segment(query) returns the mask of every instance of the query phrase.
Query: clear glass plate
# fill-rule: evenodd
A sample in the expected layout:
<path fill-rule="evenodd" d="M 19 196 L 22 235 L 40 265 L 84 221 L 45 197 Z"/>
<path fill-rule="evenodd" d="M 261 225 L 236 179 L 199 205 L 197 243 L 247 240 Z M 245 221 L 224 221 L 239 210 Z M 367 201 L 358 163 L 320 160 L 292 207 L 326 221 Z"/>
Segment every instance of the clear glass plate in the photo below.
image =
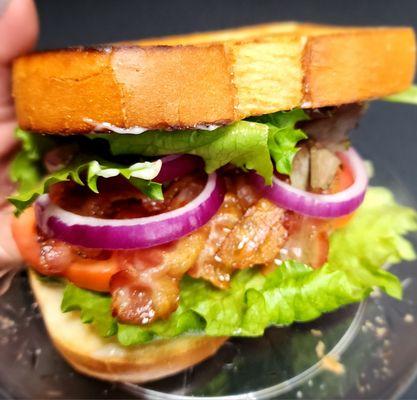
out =
<path fill-rule="evenodd" d="M 417 342 L 415 338 L 417 318 L 417 262 L 392 267 L 396 274 L 402 279 L 405 289 L 402 303 L 385 296 L 373 296 L 364 303 L 347 307 L 307 324 L 296 324 L 287 328 L 269 328 L 263 337 L 255 339 L 233 339 L 226 343 L 214 357 L 178 375 L 142 386 L 122 383 L 112 384 L 87 378 L 73 371 L 60 357 L 51 345 L 29 289 L 25 273 L 20 274 L 15 280 L 11 289 L 0 301 L 0 396 L 7 398 L 119 398 L 132 397 L 154 399 L 194 399 L 210 397 L 218 399 L 335 398 L 363 399 L 368 398 L 398 398 L 415 376 L 417 369 Z M 378 165 L 378 175 L 372 183 L 391 187 L 400 203 L 413 206 L 414 202 L 400 181 Z M 324 368 L 317 353 L 323 345 L 333 359 L 339 358 L 346 372 L 339 375 Z M 416 236 L 410 238 L 417 245 Z"/>

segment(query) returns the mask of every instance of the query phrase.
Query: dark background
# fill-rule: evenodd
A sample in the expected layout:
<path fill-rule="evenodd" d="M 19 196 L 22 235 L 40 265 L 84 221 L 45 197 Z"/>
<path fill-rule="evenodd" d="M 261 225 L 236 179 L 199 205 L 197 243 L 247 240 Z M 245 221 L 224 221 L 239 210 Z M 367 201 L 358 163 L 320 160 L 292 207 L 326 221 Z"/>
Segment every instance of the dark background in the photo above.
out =
<path fill-rule="evenodd" d="M 417 0 L 330 0 L 225 0 L 221 1 L 207 0 L 162 0 L 38 0 L 37 4 L 41 23 L 41 33 L 38 49 L 53 48 L 81 44 L 90 44 L 140 38 L 141 37 L 209 30 L 270 21 L 291 20 L 357 25 L 410 25 L 417 29 Z M 405 184 L 413 198 L 417 199 L 417 174 L 416 169 L 417 153 L 417 107 L 381 102 L 374 102 L 354 136 L 354 141 L 365 157 L 371 154 L 376 168 L 389 168 Z M 404 398 L 417 398 L 417 383 L 404 396 Z"/>
<path fill-rule="evenodd" d="M 255 23 L 280 20 L 289 20 L 323 22 L 335 24 L 376 25 L 412 25 L 417 28 L 417 0 L 284 0 L 167 0 L 37 0 L 42 29 L 39 47 L 59 47 L 67 45 L 116 41 L 148 36 L 209 30 Z"/>

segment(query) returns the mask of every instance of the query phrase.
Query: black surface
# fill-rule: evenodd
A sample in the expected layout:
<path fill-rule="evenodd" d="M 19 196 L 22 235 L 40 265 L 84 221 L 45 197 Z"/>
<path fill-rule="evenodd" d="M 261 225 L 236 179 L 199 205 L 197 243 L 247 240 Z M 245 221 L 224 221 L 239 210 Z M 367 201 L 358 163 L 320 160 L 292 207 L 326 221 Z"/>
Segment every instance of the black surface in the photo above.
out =
<path fill-rule="evenodd" d="M 39 45 L 41 49 L 80 44 L 89 44 L 137 38 L 152 35 L 160 35 L 221 28 L 277 20 L 295 20 L 357 25 L 411 25 L 417 28 L 417 0 L 380 1 L 334 0 L 330 1 L 298 0 L 285 1 L 261 0 L 256 1 L 232 0 L 225 1 L 201 0 L 160 1 L 80 0 L 63 1 L 53 0 L 38 0 L 38 5 L 41 22 L 41 35 Z M 374 103 L 364 119 L 353 140 L 360 140 L 362 151 L 366 157 L 368 149 L 377 149 L 381 162 L 396 166 L 394 173 L 399 175 L 415 199 L 417 196 L 417 176 L 415 167 L 417 144 L 417 107 L 383 103 Z M 417 398 L 417 385 L 413 385 L 403 398 Z"/>

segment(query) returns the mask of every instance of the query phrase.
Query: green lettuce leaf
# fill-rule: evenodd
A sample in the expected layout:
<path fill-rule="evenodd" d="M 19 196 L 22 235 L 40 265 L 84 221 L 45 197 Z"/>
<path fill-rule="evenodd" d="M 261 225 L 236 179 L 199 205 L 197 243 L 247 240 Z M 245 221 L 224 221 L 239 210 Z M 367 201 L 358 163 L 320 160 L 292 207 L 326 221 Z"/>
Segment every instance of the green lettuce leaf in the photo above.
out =
<path fill-rule="evenodd" d="M 17 214 L 32 204 L 39 195 L 47 192 L 49 186 L 55 183 L 70 180 L 84 185 L 83 176 L 87 174 L 87 185 L 92 191 L 97 192 L 97 178 L 102 177 L 112 177 L 120 174 L 130 181 L 133 185 L 153 199 L 161 200 L 163 197 L 161 185 L 151 181 L 157 164 L 145 161 L 128 166 L 124 166 L 110 161 L 95 153 L 96 149 L 110 148 L 110 159 L 123 155 L 134 155 L 138 158 L 160 156 L 172 154 L 190 154 L 198 156 L 204 160 L 206 172 L 210 173 L 229 163 L 245 170 L 253 170 L 263 177 L 268 185 L 272 182 L 273 168 L 271 157 L 275 161 L 276 169 L 283 174 L 290 174 L 293 159 L 297 151 L 296 144 L 307 137 L 301 130 L 294 128 L 297 122 L 307 119 L 306 115 L 301 109 L 288 112 L 280 112 L 254 118 L 250 121 L 242 121 L 210 131 L 193 130 L 172 132 L 150 131 L 139 135 L 117 134 L 106 135 L 101 133 L 88 136 L 95 141 L 94 146 L 88 145 L 90 141 L 84 137 L 64 137 L 33 134 L 17 128 L 16 135 L 22 142 L 22 150 L 13 161 L 10 174 L 13 181 L 19 184 L 19 192 L 8 200 L 15 205 Z M 78 143 L 82 149 L 90 147 L 90 152 L 80 155 L 67 166 L 56 172 L 47 174 L 42 164 L 42 158 L 47 151 L 62 144 Z M 104 141 L 105 146 L 95 146 L 98 140 Z"/>
<path fill-rule="evenodd" d="M 85 169 L 87 172 L 87 185 L 93 192 L 98 193 L 97 183 L 98 177 L 107 178 L 114 177 L 120 175 L 127 179 L 132 184 L 150 197 L 157 200 L 163 200 L 162 185 L 151 181 L 153 179 L 159 174 L 162 164 L 161 159 L 153 162 L 146 161 L 144 162 L 139 162 L 126 167 L 121 166 L 113 163 L 93 160 L 86 164 L 80 166 L 77 170 L 77 175 L 79 178 L 79 173 Z M 80 180 L 76 182 L 82 184 L 84 183 Z"/>
<path fill-rule="evenodd" d="M 43 173 L 41 168 L 36 161 L 31 160 L 27 153 L 22 151 L 18 153 L 12 162 L 10 168 L 10 178 L 13 182 L 17 182 L 19 185 L 19 191 L 25 192 L 35 186 L 42 178 Z"/>
<path fill-rule="evenodd" d="M 392 102 L 396 102 L 410 104 L 417 104 L 417 85 L 411 85 L 408 89 L 402 92 L 392 95 L 388 96 L 382 99 L 384 100 Z"/>
<path fill-rule="evenodd" d="M 136 154 L 143 156 L 160 156 L 172 154 L 189 154 L 200 156 L 204 160 L 207 173 L 213 172 L 226 164 L 231 163 L 244 169 L 251 169 L 256 171 L 270 183 L 272 178 L 273 169 L 268 148 L 268 127 L 264 124 L 245 121 L 240 121 L 228 126 L 218 128 L 212 131 L 204 131 L 194 130 L 169 132 L 159 131 L 150 131 L 137 135 L 113 135 L 96 134 L 90 135 L 91 139 L 104 139 L 109 143 L 111 154 L 116 155 Z"/>
<path fill-rule="evenodd" d="M 16 207 L 17 216 L 33 203 L 39 195 L 47 193 L 50 186 L 56 183 L 71 180 L 81 185 L 85 185 L 94 192 L 98 194 L 97 181 L 98 177 L 107 178 L 116 176 L 120 174 L 130 181 L 129 182 L 151 198 L 157 200 L 163 200 L 162 185 L 158 183 L 146 180 L 157 176 L 160 170 L 161 164 L 160 160 L 153 162 L 136 163 L 128 167 L 120 166 L 104 161 L 100 161 L 94 160 L 86 162 L 82 157 L 74 161 L 66 167 L 56 172 L 48 174 L 40 180 L 34 181 L 36 185 L 21 185 L 19 191 L 14 195 L 9 197 L 9 201 Z M 83 174 L 86 174 L 87 178 L 83 179 Z M 28 171 L 31 169 L 27 166 Z"/>
<path fill-rule="evenodd" d="M 20 128 L 16 128 L 15 135 L 22 143 L 22 149 L 27 155 L 30 160 L 37 161 L 41 160 L 43 156 L 47 151 L 51 149 L 56 145 L 56 141 L 52 136 L 42 135 L 37 135 L 27 132 Z"/>
<path fill-rule="evenodd" d="M 16 213 L 19 214 L 33 203 L 39 195 L 46 193 L 51 185 L 55 183 L 71 180 L 81 185 L 85 185 L 94 192 L 98 194 L 97 181 L 98 177 L 107 178 L 120 175 L 127 179 L 132 184 L 148 196 L 157 200 L 163 200 L 162 188 L 161 184 L 150 181 L 158 175 L 162 165 L 160 160 L 152 162 L 147 161 L 125 166 L 85 154 L 80 154 L 67 166 L 55 172 L 46 174 L 41 161 L 45 152 L 54 147 L 56 143 L 51 139 L 42 135 L 32 134 L 19 129 L 15 132 L 22 141 L 22 150 L 16 157 L 12 163 L 10 173 L 11 179 L 19 184 L 19 190 L 8 199 L 16 208 Z"/>
<path fill-rule="evenodd" d="M 240 271 L 234 275 L 229 290 L 219 290 L 202 280 L 184 277 L 181 283 L 180 306 L 168 320 L 154 323 L 148 327 L 120 324 L 111 318 L 110 297 L 82 289 L 70 284 L 65 287 L 62 311 L 80 310 L 83 322 L 92 323 L 99 333 L 112 332 L 116 325 L 116 339 L 123 345 L 135 345 L 161 338 L 169 338 L 184 334 L 202 334 L 214 336 L 255 336 L 262 335 L 266 327 L 273 325 L 288 325 L 294 322 L 309 321 L 345 305 L 363 300 L 377 287 L 396 298 L 401 298 L 402 288 L 398 278 L 382 267 L 387 264 L 416 258 L 411 244 L 402 236 L 408 232 L 417 230 L 417 219 L 414 210 L 396 204 L 390 192 L 383 188 L 370 188 L 365 201 L 348 225 L 331 236 L 328 262 L 321 269 L 315 270 L 306 265 L 290 261 L 284 263 L 272 273 L 264 277 L 256 268 Z"/>
<path fill-rule="evenodd" d="M 171 154 L 190 154 L 199 156 L 204 159 L 206 171 L 210 173 L 229 163 L 246 170 L 254 170 L 263 177 L 269 185 L 272 181 L 273 168 L 271 156 L 274 160 L 278 171 L 283 174 L 290 174 L 293 159 L 297 151 L 296 144 L 307 137 L 301 130 L 294 128 L 297 122 L 308 119 L 307 115 L 300 109 L 287 112 L 279 112 L 258 117 L 252 118 L 250 120 L 237 122 L 228 126 L 218 128 L 212 131 L 202 131 L 198 130 L 169 132 L 157 131 L 151 131 L 136 135 L 99 135 L 95 134 L 88 136 L 92 139 L 104 139 L 109 143 L 111 153 L 115 155 L 136 154 L 144 156 L 159 156 Z"/>
<path fill-rule="evenodd" d="M 82 323 L 90 323 L 94 321 L 94 324 L 97 329 L 100 336 L 105 337 L 114 336 L 117 332 L 117 324 L 115 320 L 108 311 L 111 305 L 111 297 L 96 292 L 84 291 L 73 285 L 68 285 L 65 290 L 65 294 L 61 306 L 62 311 L 66 312 L 78 309 L 74 304 L 77 302 L 82 302 L 83 306 L 80 316 Z"/>
<path fill-rule="evenodd" d="M 19 128 L 16 128 L 15 135 L 22 143 L 22 151 L 18 153 L 14 160 L 12 161 L 10 169 L 10 176 L 12 181 L 19 183 L 20 190 L 25 191 L 36 185 L 41 179 L 44 171 L 40 162 L 44 153 L 54 146 L 54 141 L 42 135 L 33 135 Z"/>
<path fill-rule="evenodd" d="M 251 119 L 265 124 L 269 127 L 268 144 L 270 153 L 275 162 L 276 170 L 282 174 L 290 175 L 292 168 L 292 162 L 298 150 L 296 146 L 300 140 L 307 139 L 307 135 L 302 130 L 294 128 L 297 123 L 308 119 L 307 113 L 300 109 L 296 109 L 288 112 L 279 112 L 256 117 Z"/>

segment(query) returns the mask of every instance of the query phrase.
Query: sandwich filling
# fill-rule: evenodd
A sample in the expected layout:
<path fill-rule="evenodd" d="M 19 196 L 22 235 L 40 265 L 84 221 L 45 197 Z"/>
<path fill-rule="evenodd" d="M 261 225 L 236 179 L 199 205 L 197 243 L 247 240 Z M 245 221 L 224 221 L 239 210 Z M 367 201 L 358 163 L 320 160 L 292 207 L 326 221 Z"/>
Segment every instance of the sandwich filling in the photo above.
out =
<path fill-rule="evenodd" d="M 382 188 L 368 188 L 368 175 L 365 163 L 350 145 L 348 133 L 356 126 L 365 107 L 360 103 L 339 107 L 283 112 L 255 117 L 212 130 L 156 131 L 134 134 L 102 132 L 64 137 L 17 131 L 23 147 L 12 165 L 11 176 L 18 186 L 16 194 L 9 199 L 16 208 L 13 233 L 24 260 L 43 277 L 55 278 L 65 287 L 62 312 L 80 310 L 82 322 L 93 323 L 101 336 L 116 336 L 121 345 L 129 345 L 191 333 L 219 336 L 260 336 L 269 325 L 287 325 L 295 321 L 307 321 L 347 304 L 363 300 L 377 287 L 396 298 L 401 298 L 401 284 L 395 276 L 383 268 L 386 264 L 414 258 L 414 250 L 402 235 L 417 229 L 416 215 L 413 210 L 397 205 L 388 191 Z"/>

